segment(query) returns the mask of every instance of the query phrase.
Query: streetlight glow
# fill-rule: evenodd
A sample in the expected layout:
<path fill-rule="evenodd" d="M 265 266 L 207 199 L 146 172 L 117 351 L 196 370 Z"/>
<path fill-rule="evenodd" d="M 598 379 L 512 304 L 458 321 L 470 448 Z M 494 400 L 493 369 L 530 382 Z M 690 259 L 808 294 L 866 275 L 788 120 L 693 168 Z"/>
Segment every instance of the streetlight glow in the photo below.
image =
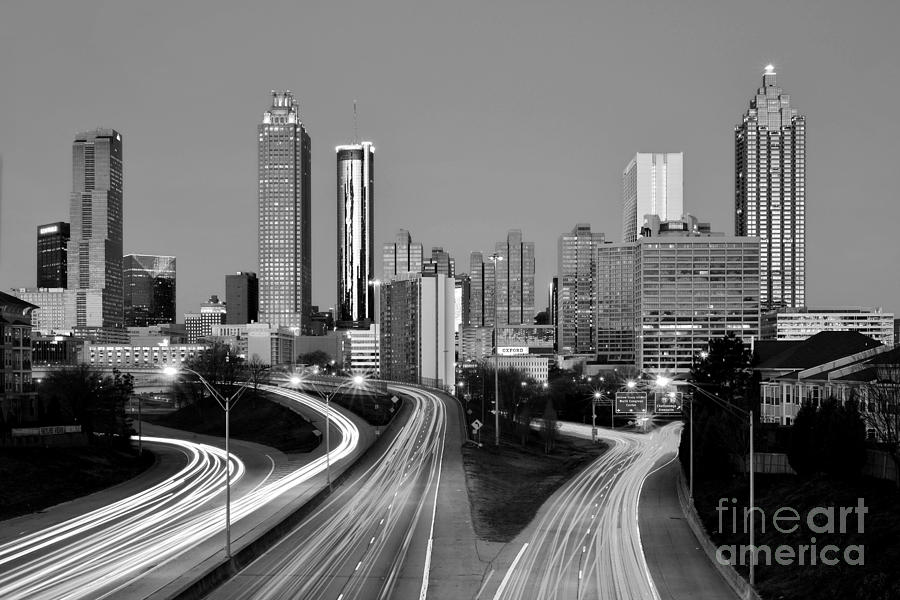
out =
<path fill-rule="evenodd" d="M 626 384 L 627 388 L 631 389 L 635 388 L 637 384 L 636 381 L 632 380 L 628 380 Z"/>
<path fill-rule="evenodd" d="M 656 380 L 656 385 L 659 387 L 665 387 L 671 383 L 671 379 L 667 377 L 663 376 L 658 376 Z"/>

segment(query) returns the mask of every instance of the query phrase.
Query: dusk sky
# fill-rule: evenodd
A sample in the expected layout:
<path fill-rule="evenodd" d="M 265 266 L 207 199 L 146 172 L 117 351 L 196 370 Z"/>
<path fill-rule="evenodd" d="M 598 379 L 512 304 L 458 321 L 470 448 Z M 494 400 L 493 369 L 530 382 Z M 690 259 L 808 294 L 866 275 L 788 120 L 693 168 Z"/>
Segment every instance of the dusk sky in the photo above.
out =
<path fill-rule="evenodd" d="M 718 231 L 733 233 L 734 125 L 740 121 L 768 63 L 775 64 L 779 83 L 807 120 L 807 298 L 810 306 L 865 305 L 900 312 L 900 263 L 897 143 L 900 138 L 900 45 L 896 41 L 900 2 L 793 1 L 415 2 L 0 2 L 0 154 L 3 162 L 0 216 L 0 288 L 35 286 L 35 229 L 41 223 L 67 219 L 74 133 L 100 126 L 116 128 L 123 136 L 125 173 L 125 252 L 177 255 L 178 319 L 214 293 L 224 297 L 224 274 L 257 268 L 257 126 L 275 88 L 293 90 L 312 141 L 313 304 L 335 305 L 336 217 L 335 146 L 354 138 L 353 100 L 359 105 L 359 136 L 376 144 L 376 273 L 381 273 L 380 246 L 403 227 L 426 246 L 443 245 L 466 272 L 469 251 L 489 249 L 513 227 L 536 243 L 538 310 L 546 306 L 546 286 L 556 270 L 558 235 L 585 221 L 617 242 L 621 235 L 621 172 L 635 152 L 684 152 L 684 206 Z"/>

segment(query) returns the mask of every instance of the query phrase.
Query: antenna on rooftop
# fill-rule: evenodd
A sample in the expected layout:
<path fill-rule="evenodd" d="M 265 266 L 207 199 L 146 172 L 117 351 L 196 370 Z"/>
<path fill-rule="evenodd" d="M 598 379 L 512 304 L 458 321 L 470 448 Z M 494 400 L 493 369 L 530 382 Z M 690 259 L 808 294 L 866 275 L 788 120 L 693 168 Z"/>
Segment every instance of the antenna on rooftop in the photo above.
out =
<path fill-rule="evenodd" d="M 353 103 L 354 121 L 354 143 L 359 145 L 358 128 L 357 102 L 355 99 Z"/>

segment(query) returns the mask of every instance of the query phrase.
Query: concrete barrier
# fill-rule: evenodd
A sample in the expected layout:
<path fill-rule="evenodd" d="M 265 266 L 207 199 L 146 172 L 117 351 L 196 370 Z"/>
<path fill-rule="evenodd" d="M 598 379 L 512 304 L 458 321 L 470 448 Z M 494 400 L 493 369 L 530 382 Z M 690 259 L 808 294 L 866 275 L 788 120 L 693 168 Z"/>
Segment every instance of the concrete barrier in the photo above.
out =
<path fill-rule="evenodd" d="M 709 559 L 738 597 L 742 600 L 762 600 L 756 591 L 732 566 L 721 564 L 716 558 L 716 547 L 710 538 L 698 515 L 690 498 L 683 471 L 679 468 L 678 481 L 677 485 L 679 501 L 687 522 L 698 541 Z"/>

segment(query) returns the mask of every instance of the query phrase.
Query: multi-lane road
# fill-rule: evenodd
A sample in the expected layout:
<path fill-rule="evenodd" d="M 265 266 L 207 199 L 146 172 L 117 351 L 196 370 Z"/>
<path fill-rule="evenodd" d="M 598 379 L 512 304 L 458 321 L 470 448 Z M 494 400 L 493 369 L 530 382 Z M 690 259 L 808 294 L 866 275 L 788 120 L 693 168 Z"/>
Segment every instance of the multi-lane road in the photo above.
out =
<path fill-rule="evenodd" d="M 223 494 L 226 459 L 224 451 L 211 445 L 167 438 L 145 438 L 144 443 L 176 447 L 188 456 L 187 465 L 171 477 L 146 490 L 116 502 L 0 545 L 0 598 L 7 600 L 131 597 L 122 590 L 164 566 L 171 566 L 173 560 L 215 536 L 221 536 L 224 520 Z M 325 457 L 320 456 L 287 473 L 275 473 L 271 465 L 258 465 L 251 475 L 238 455 L 232 454 L 229 466 L 234 487 L 232 498 L 232 523 L 236 523 L 325 470 Z M 333 465 L 356 451 L 360 431 L 352 421 L 337 411 L 331 411 L 331 422 L 337 435 L 329 456 Z M 324 404 L 302 393 L 273 388 L 277 392 L 315 412 L 324 413 Z"/>
<path fill-rule="evenodd" d="M 611 443 L 611 449 L 568 482 L 542 507 L 536 519 L 509 547 L 507 560 L 509 565 L 498 584 L 481 596 L 496 599 L 558 599 L 607 598 L 643 600 L 659 599 L 659 595 L 646 563 L 642 548 L 637 516 L 641 488 L 645 479 L 661 458 L 671 455 L 677 448 L 681 424 L 672 424 L 645 434 L 599 430 L 601 437 Z M 581 437 L 590 437 L 590 427 L 563 422 L 560 432 Z"/>
<path fill-rule="evenodd" d="M 448 423 L 455 424 L 457 416 L 448 410 L 446 397 L 412 386 L 391 385 L 389 389 L 407 397 L 409 417 L 394 437 L 357 466 L 358 473 L 342 485 L 324 505 L 259 559 L 248 566 L 209 597 L 217 599 L 242 599 L 322 598 L 331 600 L 406 598 L 421 598 L 427 592 L 438 498 L 441 491 L 442 468 Z"/>

